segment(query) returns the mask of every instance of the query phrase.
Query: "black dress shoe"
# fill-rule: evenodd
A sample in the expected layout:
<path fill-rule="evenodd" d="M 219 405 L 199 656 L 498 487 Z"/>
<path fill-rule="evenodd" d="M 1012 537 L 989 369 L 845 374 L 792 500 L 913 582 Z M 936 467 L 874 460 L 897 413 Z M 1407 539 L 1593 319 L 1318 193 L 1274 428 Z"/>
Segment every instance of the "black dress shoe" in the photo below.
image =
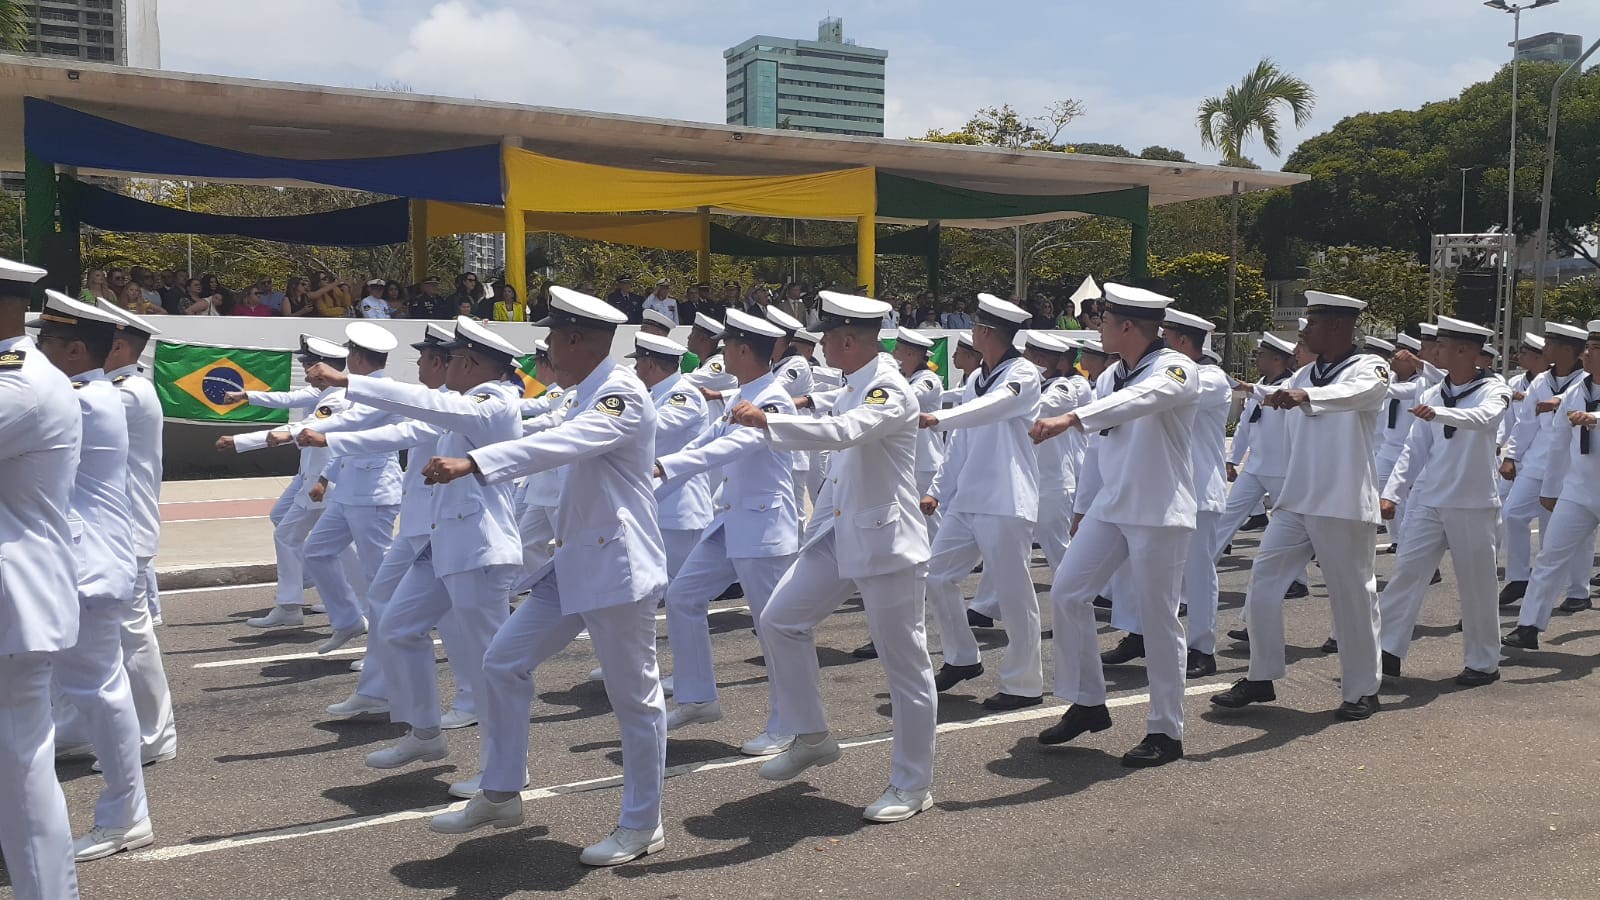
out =
<path fill-rule="evenodd" d="M 1338 653 L 1338 643 L 1335 638 L 1329 637 L 1320 647 L 1320 652 L 1327 654 Z"/>
<path fill-rule="evenodd" d="M 1455 677 L 1454 682 L 1458 685 L 1466 687 L 1476 687 L 1491 684 L 1500 679 L 1500 674 L 1498 670 L 1491 672 L 1485 672 L 1470 668 L 1465 668 Z"/>
<path fill-rule="evenodd" d="M 1191 649 L 1187 653 L 1186 677 L 1191 679 L 1204 677 L 1216 673 L 1217 669 L 1214 655 Z"/>
<path fill-rule="evenodd" d="M 1253 703 L 1275 701 L 1276 697 L 1273 682 L 1269 680 L 1254 681 L 1247 678 L 1236 681 L 1228 690 L 1212 696 L 1210 703 L 1228 709 L 1237 709 Z"/>
<path fill-rule="evenodd" d="M 1596 574 L 1596 575 L 1590 578 L 1589 584 L 1593 587 L 1600 587 L 1600 574 Z"/>
<path fill-rule="evenodd" d="M 1267 515 L 1264 513 L 1250 516 L 1237 530 L 1247 532 L 1262 531 L 1267 527 L 1269 520 Z"/>
<path fill-rule="evenodd" d="M 1226 634 L 1228 637 L 1238 642 L 1248 644 L 1250 639 L 1247 628 L 1229 630 Z"/>
<path fill-rule="evenodd" d="M 1309 588 L 1307 584 L 1298 580 L 1293 582 L 1284 595 L 1284 599 L 1288 600 L 1295 599 L 1302 599 L 1309 596 Z"/>
<path fill-rule="evenodd" d="M 1383 676 L 1398 677 L 1401 675 L 1401 658 L 1387 651 L 1381 651 L 1381 667 Z"/>
<path fill-rule="evenodd" d="M 1108 709 L 1105 705 L 1088 706 L 1072 704 L 1057 723 L 1042 731 L 1038 737 L 1039 742 L 1046 745 L 1056 745 L 1066 743 L 1087 732 L 1099 732 L 1109 729 L 1112 724 Z"/>
<path fill-rule="evenodd" d="M 860 659 L 873 659 L 878 658 L 878 653 L 873 642 L 870 641 L 865 644 L 853 650 L 851 655 L 855 658 Z"/>
<path fill-rule="evenodd" d="M 1180 603 L 1178 609 L 1178 617 L 1186 617 L 1188 612 L 1188 607 L 1186 603 Z"/>
<path fill-rule="evenodd" d="M 1035 706 L 1042 704 L 1042 696 L 1023 696 L 1015 695 L 1004 692 L 999 692 L 985 699 L 982 703 L 983 708 L 994 711 L 1010 711 Z"/>
<path fill-rule="evenodd" d="M 1336 718 L 1345 721 L 1361 721 L 1370 718 L 1380 707 L 1378 696 L 1374 694 L 1365 696 L 1356 701 L 1348 701 L 1341 703 L 1335 714 Z"/>
<path fill-rule="evenodd" d="M 1558 607 L 1559 611 L 1566 613 L 1574 613 L 1588 610 L 1593 608 L 1592 600 L 1588 597 L 1569 597 L 1562 602 Z"/>
<path fill-rule="evenodd" d="M 1442 572 L 1437 568 L 1430 579 L 1430 585 L 1434 584 L 1438 584 L 1442 582 Z"/>
<path fill-rule="evenodd" d="M 984 668 L 981 662 L 973 665 L 952 665 L 947 663 L 943 664 L 936 676 L 935 682 L 937 691 L 942 692 L 948 690 L 962 681 L 979 677 L 983 674 Z"/>
<path fill-rule="evenodd" d="M 1515 603 L 1523 598 L 1526 592 L 1528 583 L 1525 579 L 1517 581 L 1508 581 L 1502 589 L 1499 595 L 1499 604 L 1503 606 Z"/>
<path fill-rule="evenodd" d="M 1108 610 L 1112 608 L 1112 601 L 1108 598 L 1097 595 L 1092 602 L 1092 606 L 1099 609 L 1106 609 Z"/>
<path fill-rule="evenodd" d="M 1147 735 L 1142 742 L 1122 757 L 1122 765 L 1131 768 L 1147 768 L 1160 766 L 1183 758 L 1182 742 L 1163 734 L 1154 733 Z"/>
<path fill-rule="evenodd" d="M 1231 556 L 1233 553 L 1233 546 L 1231 542 L 1224 545 L 1223 552 L 1223 556 Z"/>
<path fill-rule="evenodd" d="M 1518 625 L 1501 640 L 1504 646 L 1536 651 L 1539 647 L 1538 635 L 1539 631 L 1536 627 L 1529 625 Z"/>
<path fill-rule="evenodd" d="M 995 626 L 995 621 L 992 617 L 988 616 L 969 608 L 966 612 L 967 623 L 970 627 L 987 628 L 991 628 Z"/>
<path fill-rule="evenodd" d="M 1120 665 L 1145 656 L 1144 642 L 1142 635 L 1129 633 L 1112 650 L 1104 651 L 1101 655 L 1102 663 L 1106 665 Z"/>
<path fill-rule="evenodd" d="M 734 582 L 715 599 L 719 601 L 724 600 L 738 599 L 744 597 L 744 593 L 742 586 L 739 582 Z"/>
<path fill-rule="evenodd" d="M 1394 555 L 1398 553 L 1398 544 L 1392 541 L 1384 553 Z"/>

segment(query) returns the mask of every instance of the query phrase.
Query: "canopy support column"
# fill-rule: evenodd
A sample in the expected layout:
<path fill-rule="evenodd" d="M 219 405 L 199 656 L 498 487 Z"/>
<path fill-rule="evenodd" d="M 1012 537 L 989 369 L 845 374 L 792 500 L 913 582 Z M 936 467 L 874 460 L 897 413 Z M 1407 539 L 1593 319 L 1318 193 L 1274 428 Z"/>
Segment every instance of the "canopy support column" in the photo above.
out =
<path fill-rule="evenodd" d="M 409 203 L 409 220 L 412 279 L 413 284 L 419 283 L 429 275 L 428 269 L 430 261 L 428 243 L 427 210 L 427 200 L 411 199 Z"/>
<path fill-rule="evenodd" d="M 699 227 L 697 257 L 697 282 L 703 284 L 709 284 L 712 276 L 711 243 L 711 212 L 709 206 L 700 206 L 697 211 L 697 223 Z"/>
<path fill-rule="evenodd" d="M 1131 223 L 1132 231 L 1130 250 L 1129 279 L 1136 282 L 1149 277 L 1149 264 L 1148 247 L 1149 229 L 1148 224 L 1136 221 Z"/>
<path fill-rule="evenodd" d="M 52 265 L 60 271 L 55 272 L 57 282 L 65 284 L 64 291 L 70 294 L 78 288 L 72 281 L 82 269 L 81 210 L 81 196 L 75 168 L 64 170 L 57 178 L 59 221 L 58 245 L 51 255 L 53 259 Z"/>
<path fill-rule="evenodd" d="M 937 297 L 941 295 L 942 289 L 940 274 L 940 256 L 942 228 L 938 220 L 928 222 L 928 233 L 926 255 L 927 289 Z"/>
<path fill-rule="evenodd" d="M 505 230 L 506 234 L 504 283 L 508 284 L 515 288 L 519 297 L 525 298 L 528 284 L 526 268 L 527 254 L 527 243 L 525 213 L 516 202 L 515 195 L 508 197 L 505 209 Z"/>
<path fill-rule="evenodd" d="M 29 152 L 25 151 L 25 261 L 30 264 L 48 268 L 55 234 L 57 199 L 56 173 L 53 165 Z M 53 277 L 45 280 L 51 284 L 56 284 Z"/>
<path fill-rule="evenodd" d="M 868 296 L 875 296 L 875 215 L 866 215 L 857 218 L 857 284 L 863 287 Z"/>

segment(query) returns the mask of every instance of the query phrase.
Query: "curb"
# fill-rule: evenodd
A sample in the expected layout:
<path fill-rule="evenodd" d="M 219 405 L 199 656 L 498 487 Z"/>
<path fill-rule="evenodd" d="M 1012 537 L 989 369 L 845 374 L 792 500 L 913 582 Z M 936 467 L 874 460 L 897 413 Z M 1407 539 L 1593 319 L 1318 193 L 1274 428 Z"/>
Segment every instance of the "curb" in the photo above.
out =
<path fill-rule="evenodd" d="M 157 577 L 161 589 L 174 590 L 270 583 L 277 579 L 277 571 L 275 562 L 261 563 L 246 563 L 212 566 L 193 566 L 158 570 Z"/>

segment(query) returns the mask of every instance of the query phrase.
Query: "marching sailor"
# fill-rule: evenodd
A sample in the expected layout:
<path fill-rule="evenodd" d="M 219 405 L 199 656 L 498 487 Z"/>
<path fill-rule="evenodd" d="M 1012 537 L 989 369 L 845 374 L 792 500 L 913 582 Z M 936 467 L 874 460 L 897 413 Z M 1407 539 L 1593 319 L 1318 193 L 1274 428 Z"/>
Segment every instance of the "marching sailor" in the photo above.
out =
<path fill-rule="evenodd" d="M 635 336 L 634 371 L 649 391 L 656 408 L 655 452 L 658 457 L 675 454 L 701 435 L 709 421 L 705 399 L 685 381 L 678 369 L 686 348 L 669 339 L 641 332 Z M 668 578 L 674 578 L 712 520 L 711 488 L 704 472 L 676 480 L 656 491 L 658 525 L 666 548 Z"/>

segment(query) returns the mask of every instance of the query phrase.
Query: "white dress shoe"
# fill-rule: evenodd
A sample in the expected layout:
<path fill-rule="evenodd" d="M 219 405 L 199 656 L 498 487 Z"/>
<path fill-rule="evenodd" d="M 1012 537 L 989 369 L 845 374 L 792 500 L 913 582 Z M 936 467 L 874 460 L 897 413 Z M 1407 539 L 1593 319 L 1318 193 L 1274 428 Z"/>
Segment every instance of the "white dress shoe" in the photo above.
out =
<path fill-rule="evenodd" d="M 154 839 L 150 821 L 148 817 L 127 828 L 94 827 L 90 832 L 74 841 L 75 861 L 79 863 L 108 857 L 125 850 L 134 850 L 150 845 Z"/>
<path fill-rule="evenodd" d="M 499 803 L 491 802 L 481 792 L 473 795 L 464 808 L 458 811 L 441 814 L 430 819 L 428 827 L 433 832 L 443 834 L 464 834 L 486 826 L 491 826 L 498 829 L 521 826 L 524 822 L 523 805 L 520 795 Z"/>
<path fill-rule="evenodd" d="M 665 846 L 663 827 L 659 825 L 652 829 L 629 829 L 618 827 L 605 839 L 584 849 L 579 860 L 586 865 L 599 867 L 619 865 L 660 850 Z"/>
<path fill-rule="evenodd" d="M 397 742 L 389 747 L 367 754 L 366 765 L 376 769 L 393 769 L 415 762 L 429 762 L 444 759 L 448 752 L 447 741 L 442 734 L 429 740 L 418 739 L 413 733 L 408 733 Z"/>
<path fill-rule="evenodd" d="M 93 758 L 94 753 L 92 744 L 86 742 L 77 744 L 57 745 L 54 758 L 58 761 L 69 761 Z"/>
<path fill-rule="evenodd" d="M 667 715 L 666 724 L 667 730 L 672 731 L 692 724 L 707 724 L 719 721 L 724 717 L 718 700 L 701 703 L 680 703 Z"/>
<path fill-rule="evenodd" d="M 891 787 L 876 801 L 864 810 L 863 816 L 868 821 L 886 823 L 903 821 L 932 807 L 933 803 L 930 790 L 904 791 Z"/>
<path fill-rule="evenodd" d="M 661 676 L 660 682 L 664 696 L 671 697 L 674 693 L 674 684 L 672 675 Z"/>
<path fill-rule="evenodd" d="M 451 783 L 448 789 L 448 795 L 463 799 L 470 799 L 481 791 L 481 774 L 464 781 Z M 528 786 L 528 778 L 525 772 L 522 790 Z"/>
<path fill-rule="evenodd" d="M 329 654 L 339 649 L 354 638 L 367 633 L 367 622 L 363 618 L 358 626 L 346 629 L 338 629 L 334 631 L 330 638 L 319 645 L 316 652 L 320 655 Z"/>
<path fill-rule="evenodd" d="M 147 767 L 156 763 L 168 761 L 176 758 L 177 752 L 175 749 L 156 753 L 141 753 L 141 767 Z M 103 772 L 101 761 L 97 757 L 91 765 L 92 772 Z"/>
<path fill-rule="evenodd" d="M 841 755 L 841 749 L 835 740 L 826 735 L 813 744 L 796 738 L 789 748 L 761 765 L 758 771 L 759 777 L 771 781 L 785 781 L 796 777 L 812 766 L 826 766 L 838 760 Z"/>
<path fill-rule="evenodd" d="M 364 668 L 364 658 L 358 658 L 350 663 L 350 671 L 355 672 L 362 672 Z"/>
<path fill-rule="evenodd" d="M 469 727 L 477 725 L 479 720 L 476 713 L 453 708 L 442 714 L 440 727 L 445 730 L 451 730 Z"/>
<path fill-rule="evenodd" d="M 302 609 L 296 606 L 276 606 L 265 616 L 249 618 L 246 623 L 249 627 L 265 629 L 269 628 L 292 627 L 304 625 L 304 615 Z"/>
<path fill-rule="evenodd" d="M 164 621 L 161 616 L 157 615 L 158 616 L 153 616 L 151 620 L 152 626 L 159 627 L 164 625 Z"/>
<path fill-rule="evenodd" d="M 596 667 L 590 671 L 587 680 L 591 682 L 603 682 L 604 678 L 603 667 Z"/>
<path fill-rule="evenodd" d="M 389 704 L 386 700 L 370 697 L 358 693 L 354 693 L 345 700 L 326 707 L 326 714 L 337 719 L 346 719 L 364 715 L 387 715 L 390 710 Z"/>
<path fill-rule="evenodd" d="M 740 751 L 743 755 L 760 757 L 765 756 L 772 756 L 782 753 L 790 747 L 794 740 L 793 736 L 775 735 L 768 732 L 763 733 L 747 741 L 741 746 Z"/>
<path fill-rule="evenodd" d="M 325 605 L 321 603 L 317 603 L 308 607 L 307 612 L 314 614 L 325 614 L 326 610 Z"/>

